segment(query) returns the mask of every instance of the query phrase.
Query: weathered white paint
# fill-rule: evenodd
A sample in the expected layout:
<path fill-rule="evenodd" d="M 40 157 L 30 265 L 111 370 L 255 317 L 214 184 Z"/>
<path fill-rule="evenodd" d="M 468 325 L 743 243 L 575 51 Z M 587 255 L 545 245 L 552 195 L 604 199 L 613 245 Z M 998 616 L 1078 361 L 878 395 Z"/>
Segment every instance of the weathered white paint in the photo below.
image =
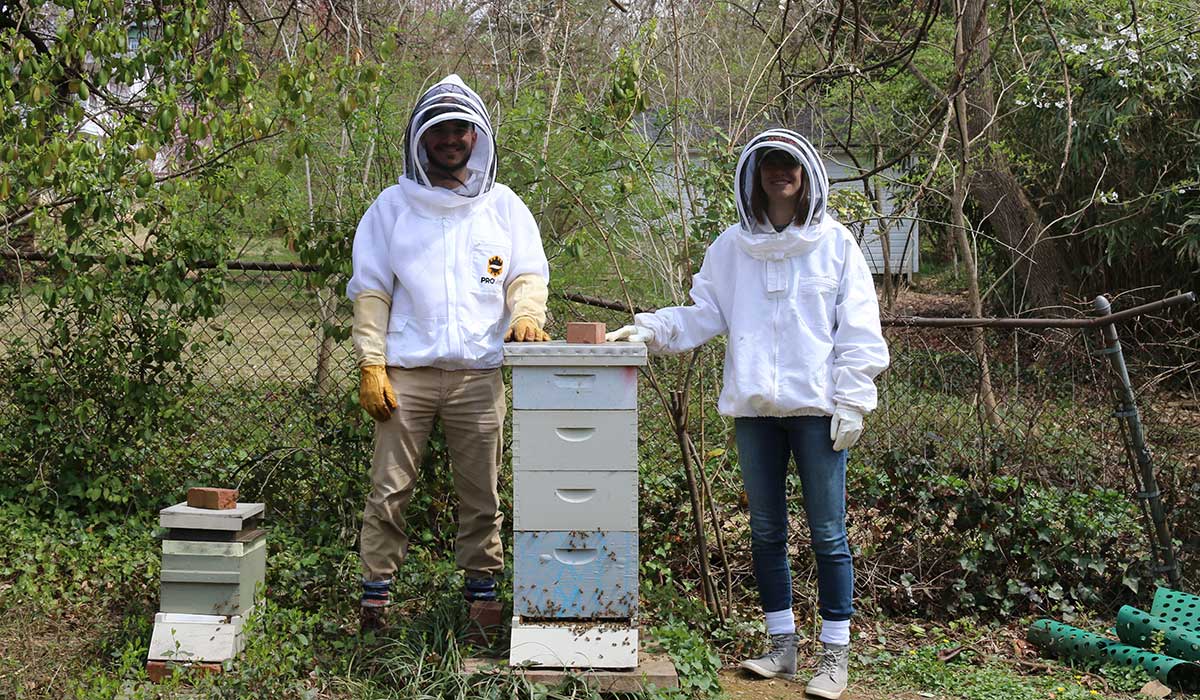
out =
<path fill-rule="evenodd" d="M 240 531 L 248 520 L 264 512 L 264 503 L 238 503 L 235 508 L 221 510 L 194 508 L 184 502 L 160 510 L 160 526 L 167 528 L 217 530 L 224 531 Z"/>
<path fill-rule="evenodd" d="M 600 344 L 571 344 L 564 341 L 551 341 L 536 343 L 504 343 L 504 364 L 508 366 L 557 366 L 561 367 L 645 365 L 648 361 L 646 346 L 639 342 L 619 342 Z"/>
<path fill-rule="evenodd" d="M 575 411 L 567 410 L 543 411 L 513 410 L 512 470 L 550 470 L 637 471 L 637 410 L 605 411 Z"/>
<path fill-rule="evenodd" d="M 636 471 L 556 471 L 515 471 L 513 475 L 514 511 L 514 529 L 518 531 L 531 530 L 614 530 L 637 531 L 637 503 L 638 487 Z"/>
<path fill-rule="evenodd" d="M 210 662 L 219 662 L 234 658 L 242 651 L 244 645 L 243 616 L 176 615 L 161 612 L 156 614 L 147 660 Z"/>
<path fill-rule="evenodd" d="M 573 622 L 559 623 L 525 623 L 517 615 L 512 622 L 512 635 L 509 662 L 511 666 L 542 666 L 566 668 L 632 668 L 638 665 L 638 627 Z"/>
<path fill-rule="evenodd" d="M 637 368 L 633 366 L 611 367 L 584 366 L 580 367 L 520 366 L 513 368 L 512 381 L 513 409 L 518 410 L 548 410 L 561 409 L 584 410 L 636 409 Z"/>
<path fill-rule="evenodd" d="M 514 613 L 525 617 L 546 618 L 593 618 L 610 619 L 635 617 L 638 603 L 638 533 L 609 531 L 515 531 L 514 536 Z"/>
<path fill-rule="evenodd" d="M 264 584 L 266 564 L 266 538 L 262 537 L 251 543 L 225 543 L 164 541 L 160 591 L 160 610 L 169 613 L 190 613 L 210 615 L 242 615 L 253 607 L 257 590 Z M 220 551 L 242 547 L 241 555 L 225 555 Z"/>

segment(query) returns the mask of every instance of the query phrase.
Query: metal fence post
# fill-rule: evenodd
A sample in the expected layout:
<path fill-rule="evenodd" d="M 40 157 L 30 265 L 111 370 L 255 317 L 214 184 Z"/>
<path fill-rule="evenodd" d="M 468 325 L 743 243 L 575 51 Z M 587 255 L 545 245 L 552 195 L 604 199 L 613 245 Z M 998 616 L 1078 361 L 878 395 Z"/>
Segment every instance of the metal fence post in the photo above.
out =
<path fill-rule="evenodd" d="M 1137 466 L 1133 470 L 1133 475 L 1138 491 L 1136 495 L 1142 502 L 1144 516 L 1148 513 L 1151 523 L 1150 540 L 1156 559 L 1161 559 L 1161 564 L 1155 563 L 1155 573 L 1166 573 L 1169 582 L 1173 588 L 1178 589 L 1180 585 L 1180 575 L 1174 552 L 1173 544 L 1154 470 L 1152 458 L 1145 441 L 1144 433 L 1131 382 L 1115 324 L 1109 323 L 1101 327 L 1106 346 L 1096 353 L 1107 355 L 1116 376 L 1116 388 L 1118 407 L 1114 415 L 1124 427 L 1126 446 Z M 1094 307 L 1098 317 L 1105 317 L 1111 315 L 1111 306 L 1105 295 L 1095 297 Z"/>

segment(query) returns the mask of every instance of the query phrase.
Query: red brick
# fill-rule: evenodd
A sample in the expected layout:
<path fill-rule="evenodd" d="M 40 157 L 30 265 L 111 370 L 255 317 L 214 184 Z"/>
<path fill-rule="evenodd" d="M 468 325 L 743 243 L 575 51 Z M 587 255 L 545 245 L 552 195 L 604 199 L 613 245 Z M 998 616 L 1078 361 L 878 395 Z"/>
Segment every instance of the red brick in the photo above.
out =
<path fill-rule="evenodd" d="M 503 616 L 501 603 L 497 601 L 474 601 L 470 603 L 468 629 L 464 641 L 475 646 L 484 647 L 490 646 L 498 637 L 502 629 Z"/>
<path fill-rule="evenodd" d="M 238 492 L 236 489 L 228 489 L 204 487 L 189 488 L 187 495 L 187 504 L 192 507 L 217 510 L 232 509 L 237 507 Z"/>
<path fill-rule="evenodd" d="M 605 323 L 595 322 L 568 322 L 567 327 L 566 342 L 570 343 L 601 344 L 605 342 L 604 338 L 606 331 Z"/>
<path fill-rule="evenodd" d="M 192 675 L 215 673 L 222 673 L 222 664 L 216 663 L 190 663 L 186 664 L 159 660 L 148 660 L 146 666 L 146 671 L 150 680 L 155 683 L 159 683 L 170 677 L 176 668 L 182 669 L 185 674 Z"/>

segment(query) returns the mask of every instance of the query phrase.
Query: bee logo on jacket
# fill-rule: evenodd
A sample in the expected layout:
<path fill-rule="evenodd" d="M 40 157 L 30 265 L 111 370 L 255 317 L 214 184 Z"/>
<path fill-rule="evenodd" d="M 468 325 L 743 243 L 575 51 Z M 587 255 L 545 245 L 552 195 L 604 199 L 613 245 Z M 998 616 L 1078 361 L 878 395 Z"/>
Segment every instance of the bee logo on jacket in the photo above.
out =
<path fill-rule="evenodd" d="M 498 277 L 502 273 L 504 266 L 504 262 L 502 257 L 493 255 L 489 259 L 487 265 L 487 271 L 490 276 L 494 278 Z"/>
<path fill-rule="evenodd" d="M 497 278 L 502 274 L 504 267 L 504 261 L 502 257 L 498 255 L 493 255 L 488 259 L 486 267 L 486 274 L 480 278 L 480 284 L 495 284 Z"/>

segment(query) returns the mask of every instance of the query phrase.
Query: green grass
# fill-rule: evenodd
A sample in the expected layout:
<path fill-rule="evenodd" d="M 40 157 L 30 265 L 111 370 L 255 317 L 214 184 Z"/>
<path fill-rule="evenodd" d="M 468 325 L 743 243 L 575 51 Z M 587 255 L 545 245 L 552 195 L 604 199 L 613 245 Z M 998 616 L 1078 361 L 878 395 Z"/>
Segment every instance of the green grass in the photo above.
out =
<path fill-rule="evenodd" d="M 1150 679 L 1140 670 L 1112 666 L 1099 669 L 1074 669 L 1069 664 L 1036 662 L 1040 675 L 1025 675 L 1017 671 L 1011 660 L 986 655 L 970 648 L 963 649 L 963 640 L 946 639 L 942 642 L 913 648 L 899 654 L 886 651 L 864 655 L 860 660 L 865 677 L 880 689 L 917 690 L 941 697 L 969 700 L 1082 700 L 1132 697 Z M 956 650 L 956 655 L 946 662 L 938 658 Z"/>
<path fill-rule="evenodd" d="M 0 512 L 8 526 L 0 539 L 0 697 L 40 698 L 322 698 L 326 700 L 524 698 L 554 699 L 599 697 L 573 680 L 557 687 L 537 686 L 507 672 L 470 677 L 458 673 L 463 656 L 477 653 L 460 644 L 465 619 L 458 592 L 461 582 L 446 551 L 417 544 L 396 582 L 394 617 L 401 623 L 387 635 L 363 638 L 354 633 L 358 562 L 342 543 L 284 525 L 272 529 L 266 597 L 249 620 L 247 650 L 219 676 L 193 678 L 180 675 L 158 686 L 149 683 L 143 671 L 156 599 L 157 553 L 152 516 L 83 518 L 7 502 Z M 1140 672 L 1117 669 L 1086 670 L 1035 660 L 1036 675 L 1029 675 L 1006 652 L 1015 628 L 979 625 L 966 618 L 942 627 L 862 616 L 852 662 L 854 696 L 864 700 L 934 698 L 972 700 L 1130 698 L 1146 679 Z M 663 607 L 647 610 L 643 626 L 647 647 L 663 649 L 673 657 L 686 697 L 709 698 L 721 692 L 717 672 L 754 650 L 763 632 L 754 612 L 719 626 L 695 609 L 693 601 L 657 600 Z M 728 670 L 722 674 L 737 699 L 746 688 L 761 700 L 796 697 L 799 687 L 748 681 Z M 640 698 L 667 698 L 670 694 L 649 692 Z"/>

